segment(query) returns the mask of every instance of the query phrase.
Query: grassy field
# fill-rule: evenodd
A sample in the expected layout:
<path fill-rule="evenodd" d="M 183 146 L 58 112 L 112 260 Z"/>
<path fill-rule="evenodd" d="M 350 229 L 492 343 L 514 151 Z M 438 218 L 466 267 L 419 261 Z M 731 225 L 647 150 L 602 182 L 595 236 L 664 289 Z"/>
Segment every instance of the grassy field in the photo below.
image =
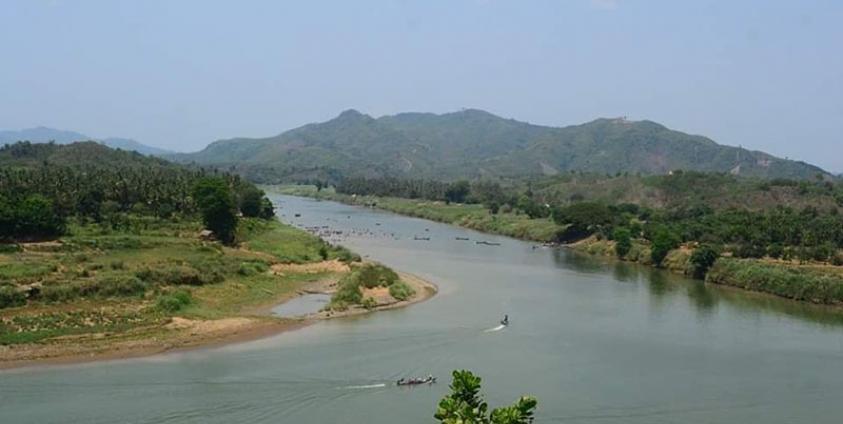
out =
<path fill-rule="evenodd" d="M 318 191 L 314 186 L 298 185 L 264 187 L 268 190 L 284 194 L 318 198 L 351 204 L 372 206 L 404 215 L 417 217 L 460 226 L 484 232 L 503 235 L 517 238 L 542 242 L 553 241 L 560 227 L 550 219 L 531 219 L 524 214 L 506 213 L 491 214 L 483 205 L 473 204 L 447 204 L 443 202 L 415 199 L 394 198 L 390 197 L 352 196 L 337 193 L 330 189 Z"/>
<path fill-rule="evenodd" d="M 237 248 L 225 247 L 215 242 L 202 240 L 198 235 L 201 228 L 194 222 L 173 222 L 150 219 L 137 221 L 130 230 L 114 231 L 95 224 L 72 224 L 68 235 L 54 242 L 6 245 L 0 254 L 0 345 L 50 341 L 71 336 L 98 334 L 108 337 L 129 334 L 144 334 L 167 323 L 175 316 L 200 319 L 212 319 L 234 316 L 249 308 L 288 296 L 306 283 L 327 276 L 319 273 L 286 273 L 282 276 L 273 274 L 269 268 L 276 263 L 305 263 L 333 259 L 354 259 L 354 255 L 342 248 L 332 247 L 314 236 L 276 221 L 245 219 L 241 221 L 239 236 L 242 241 Z"/>

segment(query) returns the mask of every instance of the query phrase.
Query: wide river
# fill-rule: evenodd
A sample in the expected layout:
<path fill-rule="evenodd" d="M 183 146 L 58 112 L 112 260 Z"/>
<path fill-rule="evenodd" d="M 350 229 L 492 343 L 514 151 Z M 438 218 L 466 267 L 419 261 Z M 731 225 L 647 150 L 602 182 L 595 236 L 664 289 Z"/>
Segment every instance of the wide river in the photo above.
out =
<path fill-rule="evenodd" d="M 277 195 L 274 199 L 286 221 L 302 226 L 326 226 L 343 231 L 344 244 L 363 255 L 437 283 L 441 291 L 432 300 L 409 307 L 355 318 L 328 321 L 255 342 L 136 359 L 0 372 L 0 423 L 430 423 L 438 400 L 446 393 L 451 370 L 466 368 L 482 376 L 489 403 L 494 406 L 511 402 L 524 393 L 539 397 L 538 423 L 840 423 L 843 418 L 843 320 L 839 313 L 764 296 L 713 287 L 655 270 L 576 254 L 565 250 L 533 248 L 532 244 L 368 209 Z M 438 375 L 440 384 L 413 388 L 394 387 L 400 377 Z M 501 331 L 490 331 L 506 313 L 512 324 Z M 500 246 L 476 245 L 475 240 L 498 242 Z"/>

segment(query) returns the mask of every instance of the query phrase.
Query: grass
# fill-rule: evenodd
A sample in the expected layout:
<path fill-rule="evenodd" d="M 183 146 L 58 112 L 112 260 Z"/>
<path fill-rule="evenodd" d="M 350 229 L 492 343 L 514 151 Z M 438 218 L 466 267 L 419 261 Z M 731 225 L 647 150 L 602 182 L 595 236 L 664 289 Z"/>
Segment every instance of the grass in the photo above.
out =
<path fill-rule="evenodd" d="M 177 222 L 142 219 L 129 230 L 118 232 L 95 224 L 71 223 L 69 235 L 55 242 L 28 244 L 0 253 L 0 344 L 43 342 L 56 337 L 103 333 L 119 337 L 131 334 L 148 334 L 140 329 L 157 328 L 174 316 L 202 319 L 213 319 L 239 315 L 253 308 L 291 295 L 308 282 L 328 276 L 324 274 L 287 273 L 279 277 L 270 271 L 271 264 L 313 262 L 325 259 L 354 259 L 354 255 L 344 248 L 331 246 L 314 236 L 274 220 L 242 219 L 240 227 L 241 246 L 232 248 L 200 239 L 198 234 L 201 227 L 193 221 Z"/>
<path fill-rule="evenodd" d="M 759 260 L 726 258 L 721 258 L 714 265 L 707 274 L 706 282 L 733 286 L 755 291 L 765 292 L 792 299 L 823 304 L 838 304 L 843 302 L 843 276 L 839 271 L 823 269 L 819 267 L 772 263 Z"/>
<path fill-rule="evenodd" d="M 284 225 L 276 221 L 248 220 L 239 229 L 241 239 L 247 240 L 246 244 L 251 251 L 266 253 L 285 263 L 304 263 L 316 261 L 333 259 L 350 260 L 355 259 L 350 251 L 340 246 L 332 246 L 314 235 L 290 226 Z"/>

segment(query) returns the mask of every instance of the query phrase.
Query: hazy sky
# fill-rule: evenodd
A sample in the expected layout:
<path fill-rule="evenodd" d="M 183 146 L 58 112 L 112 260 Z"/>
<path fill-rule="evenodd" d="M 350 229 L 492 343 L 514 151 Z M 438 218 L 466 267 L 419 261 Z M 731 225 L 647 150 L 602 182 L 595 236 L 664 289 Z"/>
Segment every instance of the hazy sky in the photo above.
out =
<path fill-rule="evenodd" d="M 504 116 L 546 125 L 576 124 L 599 117 L 628 115 L 631 119 L 650 119 L 682 131 L 706 135 L 723 144 L 738 145 L 815 163 L 836 172 L 843 169 L 843 1 L 718 1 L 572 0 L 542 1 L 509 0 L 329 1 L 77 1 L 1 0 L 0 11 L 0 129 L 14 129 L 42 125 L 82 132 L 97 137 L 120 136 L 175 150 L 196 150 L 216 139 L 237 136 L 269 136 L 309 122 L 325 120 L 350 107 L 375 116 L 405 111 L 448 112 L 471 106 Z"/>

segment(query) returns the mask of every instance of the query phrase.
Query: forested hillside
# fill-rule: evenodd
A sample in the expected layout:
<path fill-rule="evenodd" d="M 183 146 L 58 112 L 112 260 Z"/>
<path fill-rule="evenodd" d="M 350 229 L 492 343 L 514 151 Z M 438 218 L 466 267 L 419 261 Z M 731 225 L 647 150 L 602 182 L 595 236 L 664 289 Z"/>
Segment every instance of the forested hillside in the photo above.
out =
<path fill-rule="evenodd" d="M 625 119 L 600 119 L 580 125 L 559 128 L 535 125 L 501 117 L 479 110 L 465 110 L 447 114 L 407 113 L 376 118 L 349 109 L 328 122 L 306 125 L 269 138 L 220 140 L 197 153 L 172 156 L 175 160 L 230 169 L 255 181 L 264 182 L 298 181 L 318 179 L 335 181 L 349 176 L 415 178 L 431 178 L 443 180 L 554 175 L 571 171 L 582 171 L 605 174 L 632 173 L 659 175 L 676 169 L 731 173 L 744 176 L 796 178 L 832 177 L 819 168 L 805 163 L 778 158 L 762 152 L 720 145 L 705 137 L 686 134 L 649 121 L 629 121 Z"/>
<path fill-rule="evenodd" d="M 63 234 L 69 219 L 101 223 L 116 229 L 127 229 L 138 216 L 158 219 L 196 219 L 203 211 L 196 191 L 198 184 L 208 178 L 222 182 L 221 204 L 213 207 L 224 212 L 227 207 L 232 215 L 238 210 L 247 216 L 271 215 L 271 207 L 261 191 L 238 176 L 183 167 L 163 160 L 144 156 L 134 152 L 115 150 L 93 142 L 66 145 L 19 143 L 0 147 L 0 241 L 47 239 Z"/>
<path fill-rule="evenodd" d="M 166 150 L 146 145 L 132 139 L 113 137 L 98 139 L 77 132 L 61 130 L 45 127 L 36 127 L 17 131 L 5 130 L 0 130 L 0 145 L 13 144 L 19 142 L 68 144 L 86 141 L 94 141 L 112 148 L 133 151 L 146 155 L 161 155 L 173 153 Z"/>

